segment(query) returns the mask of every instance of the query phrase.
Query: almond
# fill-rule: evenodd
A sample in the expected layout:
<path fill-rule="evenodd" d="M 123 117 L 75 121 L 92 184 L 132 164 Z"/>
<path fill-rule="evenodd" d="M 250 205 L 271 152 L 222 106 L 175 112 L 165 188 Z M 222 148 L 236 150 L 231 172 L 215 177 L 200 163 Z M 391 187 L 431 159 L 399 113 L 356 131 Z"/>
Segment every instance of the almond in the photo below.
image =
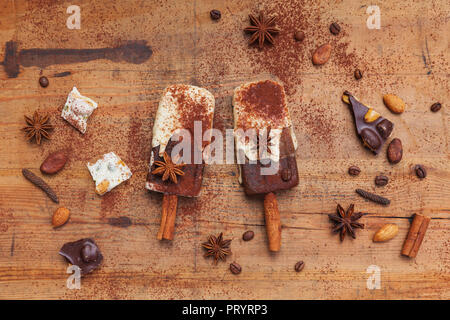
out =
<path fill-rule="evenodd" d="M 366 123 L 370 123 L 376 121 L 380 116 L 380 114 L 372 109 L 373 108 L 369 108 L 369 109 L 366 114 L 365 113 L 364 119 Z"/>
<path fill-rule="evenodd" d="M 348 95 L 344 94 L 343 93 L 342 98 L 343 102 L 347 104 L 351 104 L 350 103 Z"/>
<path fill-rule="evenodd" d="M 391 94 L 384 94 L 383 99 L 384 103 L 388 109 L 389 109 L 393 112 L 399 114 L 404 112 L 405 108 L 405 102 L 400 98 L 395 95 Z"/>
<path fill-rule="evenodd" d="M 373 242 L 382 242 L 387 241 L 395 237 L 398 233 L 398 226 L 395 224 L 386 224 L 380 228 L 375 234 L 373 238 Z"/>
<path fill-rule="evenodd" d="M 54 227 L 58 227 L 64 225 L 68 220 L 70 215 L 70 211 L 67 208 L 63 207 L 59 207 L 54 213 L 52 219 L 52 224 Z"/>
<path fill-rule="evenodd" d="M 98 195 L 102 195 L 105 194 L 108 190 L 109 185 L 109 181 L 105 179 L 106 180 L 101 181 L 96 187 L 96 190 L 95 190 Z"/>

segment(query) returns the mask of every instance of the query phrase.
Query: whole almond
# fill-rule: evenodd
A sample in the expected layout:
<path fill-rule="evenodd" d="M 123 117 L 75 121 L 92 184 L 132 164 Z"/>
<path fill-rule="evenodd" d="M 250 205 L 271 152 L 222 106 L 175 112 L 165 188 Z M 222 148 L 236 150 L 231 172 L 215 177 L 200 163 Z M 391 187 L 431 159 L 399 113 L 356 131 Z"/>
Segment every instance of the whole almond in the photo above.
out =
<path fill-rule="evenodd" d="M 400 98 L 395 95 L 391 94 L 384 94 L 383 99 L 384 103 L 388 109 L 389 109 L 393 112 L 399 114 L 404 112 L 405 108 L 405 102 Z"/>
<path fill-rule="evenodd" d="M 382 242 L 387 241 L 395 237 L 398 233 L 398 226 L 395 224 L 385 224 L 376 232 L 373 238 L 373 242 Z"/>
<path fill-rule="evenodd" d="M 66 154 L 62 151 L 58 151 L 53 153 L 49 154 L 42 164 L 41 163 L 40 170 L 41 172 L 47 174 L 52 174 L 56 173 L 62 169 L 66 163 L 68 158 L 67 158 Z"/>
<path fill-rule="evenodd" d="M 54 213 L 52 219 L 52 224 L 54 227 L 58 227 L 64 225 L 68 220 L 70 215 L 70 211 L 67 208 L 63 207 L 59 207 Z"/>
<path fill-rule="evenodd" d="M 332 46 L 329 44 L 325 44 L 317 48 L 313 55 L 312 60 L 313 64 L 316 65 L 321 65 L 326 63 L 329 59 L 331 55 Z"/>

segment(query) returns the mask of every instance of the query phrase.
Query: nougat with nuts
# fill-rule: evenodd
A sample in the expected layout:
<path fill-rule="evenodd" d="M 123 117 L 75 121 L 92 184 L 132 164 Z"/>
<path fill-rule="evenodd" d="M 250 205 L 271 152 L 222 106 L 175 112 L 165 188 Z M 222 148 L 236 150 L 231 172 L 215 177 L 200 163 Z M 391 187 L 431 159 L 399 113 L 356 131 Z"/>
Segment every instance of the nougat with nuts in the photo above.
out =
<path fill-rule="evenodd" d="M 102 195 L 111 190 L 123 182 L 129 179 L 132 175 L 131 171 L 125 163 L 113 152 L 111 152 L 106 154 L 100 159 L 95 163 L 93 164 L 88 163 L 87 166 L 96 185 L 96 194 Z"/>

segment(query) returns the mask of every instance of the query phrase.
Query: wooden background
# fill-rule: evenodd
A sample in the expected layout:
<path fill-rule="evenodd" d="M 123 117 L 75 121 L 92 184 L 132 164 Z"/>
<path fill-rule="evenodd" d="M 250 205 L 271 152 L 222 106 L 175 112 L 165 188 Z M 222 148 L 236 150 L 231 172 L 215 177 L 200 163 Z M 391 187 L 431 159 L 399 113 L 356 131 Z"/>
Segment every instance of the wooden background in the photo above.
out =
<path fill-rule="evenodd" d="M 18 49 L 41 48 L 64 48 L 81 49 L 114 47 L 128 40 L 146 40 L 154 54 L 142 64 L 115 62 L 104 59 L 81 63 L 22 67 L 17 78 L 10 78 L 0 67 L 0 298 L 50 299 L 196 299 L 450 299 L 450 239 L 449 55 L 450 5 L 445 1 L 385 1 L 381 2 L 381 30 L 369 30 L 366 26 L 366 3 L 361 1 L 201 1 L 45 1 L 5 0 L 0 3 L 0 61 L 4 58 L 5 42 L 12 40 L 18 42 Z M 275 77 L 285 84 L 299 146 L 297 157 L 301 183 L 297 188 L 277 194 L 283 224 L 282 249 L 277 255 L 268 253 L 264 226 L 262 198 L 245 196 L 237 180 L 236 165 L 214 165 L 206 168 L 201 198 L 179 200 L 175 239 L 170 243 L 157 241 L 162 195 L 144 190 L 149 157 L 153 119 L 164 86 L 175 83 L 197 84 L 208 89 L 216 96 L 215 127 L 222 130 L 232 128 L 231 96 L 235 86 L 258 77 Z M 339 97 L 347 89 L 395 123 L 393 136 L 402 139 L 404 147 L 403 161 L 393 167 L 386 161 L 385 150 L 376 157 L 363 148 L 355 134 L 351 114 Z M 70 223 L 55 231 L 50 224 L 51 215 L 57 206 L 21 176 L 21 168 L 29 168 L 35 173 L 48 152 L 66 148 L 71 157 L 64 170 L 54 176 L 44 178 L 57 190 L 61 205 L 71 209 Z M 101 268 L 83 278 L 80 290 L 68 290 L 66 284 L 68 263 L 57 253 L 63 243 L 91 236 L 100 247 L 105 258 Z M 130 167 L 133 173 L 131 180 L 102 197 L 97 196 L 86 164 L 111 151 L 116 152 Z M 278 16 L 278 25 L 282 30 L 275 46 L 260 50 L 247 44 L 248 36 L 241 31 L 248 23 L 248 14 L 261 10 Z M 84 136 L 61 119 L 60 111 L 73 85 L 100 104 L 89 120 L 87 132 Z M 354 202 L 356 210 L 370 213 L 361 220 L 367 228 L 357 231 L 357 240 L 346 239 L 340 244 L 338 236 L 331 233 L 327 214 L 334 212 L 337 203 L 347 206 Z M 402 258 L 400 252 L 413 212 L 433 217 L 417 259 Z M 23 114 L 30 115 L 36 110 L 49 114 L 56 128 L 50 140 L 39 146 L 25 142 Z M 216 266 L 203 257 L 202 243 L 208 235 L 221 233 L 232 240 L 232 257 Z M 374 232 L 385 223 L 398 223 L 399 235 L 388 243 L 375 244 L 371 241 Z M 311 54 L 316 47 L 328 41 L 334 46 L 331 60 L 321 68 L 311 65 Z M 359 198 L 354 191 L 358 186 L 391 197 L 391 205 L 385 208 Z M 408 107 L 403 115 L 394 115 L 384 107 L 381 96 L 392 92 L 403 98 Z M 81 30 L 66 29 L 67 7 L 76 2 L 81 8 Z M 381 268 L 381 290 L 370 290 L 366 288 L 367 267 L 375 264 Z M 428 168 L 428 177 L 421 181 L 411 171 L 418 162 Z M 375 188 L 373 180 L 381 172 L 391 178 L 387 187 Z M 296 29 L 305 30 L 306 40 L 296 44 L 291 35 Z M 339 36 L 331 35 L 327 28 L 334 20 L 342 26 Z M 230 274 L 228 267 L 234 260 L 244 268 L 240 275 Z M 363 171 L 357 178 L 347 175 L 349 165 L 358 165 Z M 209 18 L 209 11 L 215 8 L 222 11 L 222 19 L 216 23 Z M 255 230 L 255 239 L 244 243 L 240 238 L 247 229 Z M 44 89 L 37 84 L 40 74 L 49 76 L 50 86 Z M 129 216 L 132 226 L 118 226 L 114 218 Z M 432 114 L 428 107 L 437 100 L 443 103 L 441 111 Z M 294 272 L 294 264 L 303 259 L 307 265 L 301 273 Z M 352 73 L 357 66 L 364 72 L 364 78 L 356 82 Z M 68 77 L 52 77 L 54 73 L 71 71 Z"/>

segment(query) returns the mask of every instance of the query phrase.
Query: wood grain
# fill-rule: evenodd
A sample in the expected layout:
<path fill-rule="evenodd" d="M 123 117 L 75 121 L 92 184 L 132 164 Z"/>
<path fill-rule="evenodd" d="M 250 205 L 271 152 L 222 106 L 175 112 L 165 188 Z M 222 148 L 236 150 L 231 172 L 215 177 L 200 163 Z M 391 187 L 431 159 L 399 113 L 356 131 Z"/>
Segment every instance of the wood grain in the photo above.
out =
<path fill-rule="evenodd" d="M 0 58 L 3 62 L 6 41 L 17 41 L 19 49 L 42 48 L 74 48 L 79 49 L 113 47 L 129 40 L 146 40 L 154 54 L 142 64 L 96 60 L 84 63 L 50 65 L 44 68 L 22 66 L 17 78 L 9 78 L 0 64 L 0 299 L 231 299 L 450 299 L 450 222 L 449 71 L 448 38 L 450 5 L 444 1 L 383 1 L 381 6 L 381 30 L 366 29 L 366 5 L 359 1 L 175 1 L 80 1 L 82 24 L 80 30 L 68 30 L 65 25 L 69 2 L 9 0 L 0 2 Z M 238 182 L 236 165 L 211 165 L 206 168 L 201 195 L 198 199 L 179 198 L 174 240 L 170 243 L 156 240 L 161 217 L 162 195 L 148 192 L 143 188 L 148 168 L 153 120 L 162 90 L 169 84 L 184 83 L 200 85 L 211 91 L 216 97 L 215 127 L 223 131 L 232 127 L 231 96 L 235 87 L 247 81 L 263 77 L 277 78 L 285 84 L 299 146 L 296 154 L 301 184 L 293 190 L 276 193 L 282 224 L 282 248 L 276 255 L 268 251 L 264 223 L 263 197 L 246 197 Z M 403 161 L 391 166 L 383 153 L 376 157 L 363 148 L 356 135 L 348 107 L 339 100 L 345 89 L 395 123 L 394 137 L 401 138 L 404 148 Z M 65 226 L 56 230 L 51 227 L 51 215 L 57 206 L 21 176 L 21 168 L 27 168 L 38 174 L 39 165 L 49 153 L 59 149 L 67 149 L 72 157 L 58 175 L 43 178 L 57 191 L 61 204 L 71 210 L 71 218 Z M 68 263 L 57 253 L 63 243 L 93 237 L 105 256 L 102 267 L 83 278 L 81 290 L 68 290 L 66 284 Z M 86 164 L 113 150 L 130 166 L 134 177 L 102 197 L 96 195 Z M 276 39 L 276 45 L 260 51 L 247 45 L 248 37 L 241 31 L 248 23 L 247 14 L 261 10 L 277 14 L 282 32 Z M 89 120 L 84 137 L 60 117 L 61 109 L 73 85 L 100 105 Z M 341 243 L 331 230 L 327 214 L 334 212 L 337 202 L 345 206 L 355 202 L 355 210 L 370 213 L 360 220 L 367 228 L 357 231 L 357 240 L 346 239 Z M 228 263 L 214 264 L 203 256 L 201 245 L 209 235 L 221 233 L 232 240 L 232 256 L 226 261 L 239 263 L 244 270 L 237 276 L 229 272 Z M 24 114 L 31 115 L 36 109 L 49 115 L 56 128 L 51 141 L 38 146 L 26 142 L 22 131 Z M 404 258 L 399 254 L 414 212 L 432 217 L 427 233 L 416 259 Z M 311 54 L 316 47 L 328 41 L 335 47 L 330 61 L 321 67 L 312 66 Z M 384 223 L 399 224 L 399 235 L 387 243 L 372 243 L 373 234 Z M 407 103 L 406 111 L 401 115 L 393 115 L 383 105 L 381 96 L 393 92 Z M 354 191 L 357 187 L 389 196 L 392 204 L 387 208 L 362 200 Z M 370 264 L 381 269 L 381 290 L 368 290 L 366 284 Z M 108 223 L 108 218 L 128 216 L 133 224 L 123 228 Z M 413 174 L 413 165 L 422 163 L 428 170 L 428 177 L 421 181 Z M 375 188 L 373 179 L 382 172 L 390 178 L 387 187 Z M 342 32 L 337 37 L 329 34 L 328 25 L 335 20 L 341 24 Z M 307 37 L 300 45 L 291 38 L 296 28 L 303 29 Z M 356 164 L 363 170 L 358 177 L 348 176 L 347 168 Z M 209 18 L 210 9 L 222 10 L 222 18 L 217 23 Z M 50 85 L 44 89 L 37 84 L 40 73 L 49 77 Z M 250 229 L 255 230 L 255 238 L 248 242 L 242 241 L 242 233 Z M 444 105 L 438 113 L 429 112 L 429 106 L 438 100 Z M 364 72 L 363 80 L 355 81 L 352 73 L 357 66 Z M 298 260 L 306 261 L 304 270 L 297 274 L 293 267 Z M 66 77 L 52 77 L 56 72 L 72 72 Z"/>

